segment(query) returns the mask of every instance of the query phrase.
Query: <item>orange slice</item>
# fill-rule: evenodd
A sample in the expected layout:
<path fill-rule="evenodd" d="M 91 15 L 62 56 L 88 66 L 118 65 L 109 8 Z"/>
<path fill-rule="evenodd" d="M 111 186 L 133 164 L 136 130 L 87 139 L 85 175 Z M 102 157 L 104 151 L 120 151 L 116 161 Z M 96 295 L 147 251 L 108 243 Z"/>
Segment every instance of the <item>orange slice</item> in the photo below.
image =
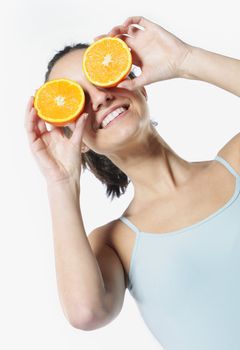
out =
<path fill-rule="evenodd" d="M 85 96 L 84 92 L 82 88 L 79 84 L 74 81 L 67 79 L 57 79 L 49 81 L 44 84 L 36 91 L 34 99 L 34 106 L 36 109 L 39 117 L 44 120 L 44 121 L 57 126 L 63 126 L 74 121 L 79 115 L 83 111 L 85 103 Z"/>
<path fill-rule="evenodd" d="M 126 77 L 129 73 L 131 69 L 132 63 L 132 56 L 129 48 L 125 42 L 121 39 L 114 37 L 105 37 L 96 41 L 88 47 L 84 53 L 83 59 L 82 66 L 83 71 L 87 78 L 92 84 L 103 87 L 111 87 L 115 86 Z"/>

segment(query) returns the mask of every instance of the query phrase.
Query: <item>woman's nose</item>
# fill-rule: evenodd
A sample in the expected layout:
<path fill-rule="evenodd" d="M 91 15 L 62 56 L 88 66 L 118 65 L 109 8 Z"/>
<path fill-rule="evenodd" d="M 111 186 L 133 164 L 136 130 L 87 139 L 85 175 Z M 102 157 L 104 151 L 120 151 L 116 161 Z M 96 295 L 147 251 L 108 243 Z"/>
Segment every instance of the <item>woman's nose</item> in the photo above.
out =
<path fill-rule="evenodd" d="M 109 90 L 105 89 L 97 88 L 96 89 L 92 94 L 91 98 L 92 102 L 92 108 L 95 112 L 96 111 L 102 106 L 100 105 L 105 105 L 109 100 L 113 99 L 113 97 Z"/>

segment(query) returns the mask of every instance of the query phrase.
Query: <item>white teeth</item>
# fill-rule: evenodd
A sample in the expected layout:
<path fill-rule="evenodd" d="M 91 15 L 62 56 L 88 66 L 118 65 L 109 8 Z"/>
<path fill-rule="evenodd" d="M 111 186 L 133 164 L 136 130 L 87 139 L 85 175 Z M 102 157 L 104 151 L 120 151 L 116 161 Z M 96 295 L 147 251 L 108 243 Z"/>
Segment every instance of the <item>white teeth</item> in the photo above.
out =
<path fill-rule="evenodd" d="M 108 124 L 120 114 L 126 110 L 128 109 L 124 107 L 119 107 L 121 108 L 118 108 L 112 112 L 107 115 L 101 124 L 102 129 L 103 128 Z"/>

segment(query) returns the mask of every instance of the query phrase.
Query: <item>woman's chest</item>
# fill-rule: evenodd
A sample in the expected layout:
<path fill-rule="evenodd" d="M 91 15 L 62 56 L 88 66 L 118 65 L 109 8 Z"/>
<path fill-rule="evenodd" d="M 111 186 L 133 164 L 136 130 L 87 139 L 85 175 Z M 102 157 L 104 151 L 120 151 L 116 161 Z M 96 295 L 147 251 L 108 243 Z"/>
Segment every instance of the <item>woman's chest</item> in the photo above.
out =
<path fill-rule="evenodd" d="M 149 232 L 151 236 L 153 235 L 162 235 L 183 229 L 191 226 L 207 218 L 216 212 L 226 204 L 232 197 L 235 191 L 236 181 L 233 175 L 224 170 L 218 174 L 213 175 L 208 178 L 204 177 L 192 186 L 191 185 L 174 198 L 163 201 L 161 200 L 155 200 L 150 203 L 147 203 L 137 210 L 134 208 L 127 208 L 123 215 L 133 223 L 146 236 Z M 122 222 L 117 220 L 113 231 L 111 235 L 111 243 L 118 255 L 123 265 L 126 276 L 128 276 L 136 238 L 136 233 Z"/>

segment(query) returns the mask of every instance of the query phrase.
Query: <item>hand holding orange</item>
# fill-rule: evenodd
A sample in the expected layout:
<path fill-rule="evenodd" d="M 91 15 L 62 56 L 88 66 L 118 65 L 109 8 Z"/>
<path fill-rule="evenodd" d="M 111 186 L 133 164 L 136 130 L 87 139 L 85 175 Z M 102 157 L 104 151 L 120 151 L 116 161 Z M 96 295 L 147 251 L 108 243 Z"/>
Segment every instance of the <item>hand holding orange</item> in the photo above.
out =
<path fill-rule="evenodd" d="M 192 51 L 192 47 L 159 25 L 141 16 L 133 16 L 127 18 L 122 24 L 114 27 L 105 35 L 115 37 L 120 35 L 124 36 L 124 42 L 131 48 L 131 52 L 133 64 L 141 69 L 141 74 L 137 77 L 133 79 L 126 79 L 120 83 L 117 87 L 133 90 L 145 86 L 154 82 L 180 77 L 184 77 L 185 73 L 187 70 L 188 57 L 191 57 Z M 104 36 L 104 34 L 95 38 L 97 39 Z"/>
<path fill-rule="evenodd" d="M 30 146 L 32 153 L 36 160 L 39 167 L 47 182 L 50 186 L 62 182 L 73 183 L 78 183 L 79 181 L 82 170 L 82 153 L 88 148 L 83 142 L 83 136 L 88 114 L 84 113 L 81 116 L 76 122 L 71 137 L 66 137 L 62 129 L 57 127 L 51 128 L 51 130 L 47 130 L 45 122 L 39 117 L 35 108 L 34 107 L 34 97 L 30 97 L 26 110 L 25 121 L 25 126 Z"/>

